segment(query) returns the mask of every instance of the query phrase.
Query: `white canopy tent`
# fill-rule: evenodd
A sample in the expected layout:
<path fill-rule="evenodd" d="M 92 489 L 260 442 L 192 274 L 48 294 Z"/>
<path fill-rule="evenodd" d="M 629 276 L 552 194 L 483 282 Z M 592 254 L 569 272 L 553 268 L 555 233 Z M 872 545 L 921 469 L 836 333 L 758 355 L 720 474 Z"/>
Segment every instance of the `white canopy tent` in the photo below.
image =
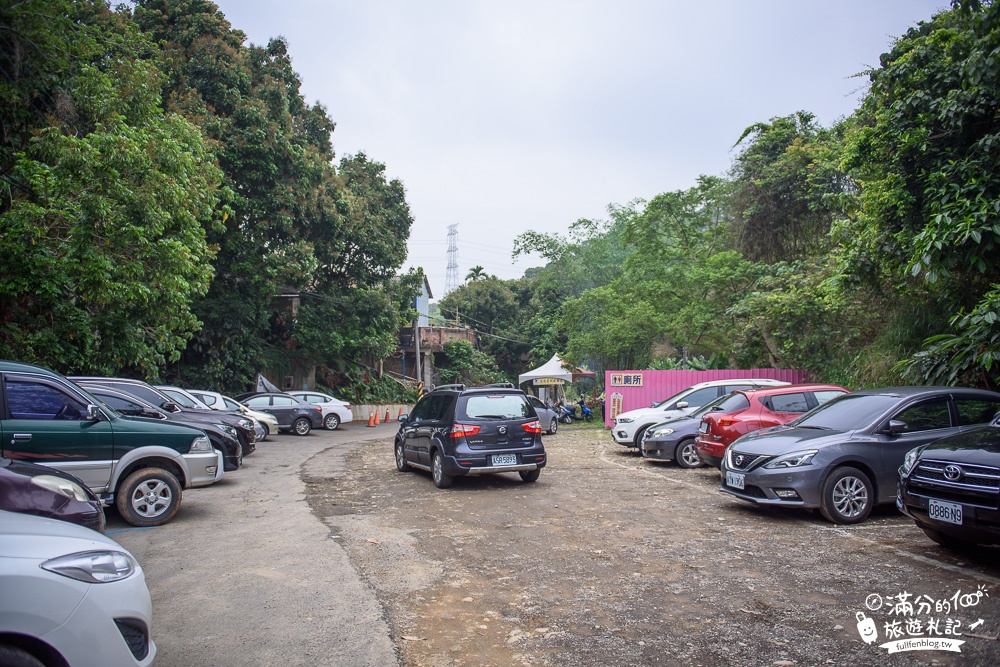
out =
<path fill-rule="evenodd" d="M 518 380 L 519 387 L 529 382 L 537 387 L 539 398 L 546 401 L 552 388 L 581 377 L 594 377 L 595 373 L 581 369 L 567 369 L 558 354 L 554 354 L 550 360 L 538 368 L 519 375 Z"/>

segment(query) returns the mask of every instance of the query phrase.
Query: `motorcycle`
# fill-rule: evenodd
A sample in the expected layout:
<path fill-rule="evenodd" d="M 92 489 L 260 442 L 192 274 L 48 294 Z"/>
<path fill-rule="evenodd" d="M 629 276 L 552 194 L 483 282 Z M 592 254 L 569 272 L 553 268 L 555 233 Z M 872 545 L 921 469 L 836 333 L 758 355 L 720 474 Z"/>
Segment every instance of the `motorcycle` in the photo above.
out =
<path fill-rule="evenodd" d="M 565 424 L 570 424 L 576 421 L 592 421 L 593 416 L 592 412 L 581 399 L 579 405 L 581 412 L 578 417 L 575 409 L 563 404 L 557 405 L 558 417 L 559 421 Z"/>

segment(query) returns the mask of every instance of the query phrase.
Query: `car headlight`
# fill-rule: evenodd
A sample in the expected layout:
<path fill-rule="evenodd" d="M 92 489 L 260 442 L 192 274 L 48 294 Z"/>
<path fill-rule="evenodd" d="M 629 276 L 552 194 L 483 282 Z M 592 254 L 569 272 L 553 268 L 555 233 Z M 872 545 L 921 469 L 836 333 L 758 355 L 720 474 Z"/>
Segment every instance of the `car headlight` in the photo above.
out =
<path fill-rule="evenodd" d="M 818 452 L 818 450 L 810 450 L 808 451 L 791 453 L 783 456 L 771 462 L 767 463 L 764 467 L 770 469 L 790 468 L 804 466 L 810 464 L 812 459 Z"/>
<path fill-rule="evenodd" d="M 650 437 L 661 437 L 670 435 L 675 431 L 671 428 L 664 428 L 653 431 Z"/>
<path fill-rule="evenodd" d="M 221 423 L 217 425 L 217 426 L 232 437 L 236 437 L 238 433 L 235 427 L 228 424 Z"/>
<path fill-rule="evenodd" d="M 45 570 L 80 581 L 88 583 L 108 583 L 122 580 L 134 574 L 138 566 L 132 557 L 125 553 L 116 551 L 89 551 L 66 555 L 45 561 L 40 566 Z"/>
<path fill-rule="evenodd" d="M 30 478 L 31 483 L 48 490 L 78 501 L 89 501 L 90 499 L 85 489 L 79 484 L 70 480 L 65 479 L 50 475 L 40 475 Z"/>
<path fill-rule="evenodd" d="M 616 423 L 619 424 L 631 423 L 633 420 L 633 418 L 627 417 L 620 417 L 616 418 Z"/>
<path fill-rule="evenodd" d="M 213 452 L 213 447 L 211 442 L 207 436 L 203 435 L 195 438 L 192 442 L 190 449 L 191 452 Z"/>
<path fill-rule="evenodd" d="M 906 475 L 912 470 L 916 463 L 918 458 L 920 448 L 914 448 L 907 452 L 902 465 L 899 470 L 900 475 Z"/>
<path fill-rule="evenodd" d="M 241 428 L 248 430 L 252 430 L 253 426 L 251 422 L 247 419 L 243 418 L 238 422 Z"/>

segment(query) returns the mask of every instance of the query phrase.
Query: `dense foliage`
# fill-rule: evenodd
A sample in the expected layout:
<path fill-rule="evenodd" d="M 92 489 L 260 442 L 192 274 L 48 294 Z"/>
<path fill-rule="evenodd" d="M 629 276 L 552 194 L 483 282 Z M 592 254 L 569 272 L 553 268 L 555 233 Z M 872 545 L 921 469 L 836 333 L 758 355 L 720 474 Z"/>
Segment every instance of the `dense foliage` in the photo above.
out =
<path fill-rule="evenodd" d="M 0 246 L 9 259 L 0 285 L 0 356 L 40 362 L 59 370 L 182 377 L 199 385 L 237 391 L 268 367 L 319 364 L 340 368 L 364 355 L 383 356 L 394 348 L 398 327 L 410 318 L 420 274 L 398 277 L 412 220 L 401 183 L 386 179 L 384 166 L 361 154 L 336 161 L 331 140 L 334 124 L 320 105 L 306 105 L 283 39 L 252 46 L 208 0 L 141 0 L 113 12 L 103 0 L 25 0 L 0 7 L 0 60 L 5 76 L 0 79 L 0 180 Z"/>

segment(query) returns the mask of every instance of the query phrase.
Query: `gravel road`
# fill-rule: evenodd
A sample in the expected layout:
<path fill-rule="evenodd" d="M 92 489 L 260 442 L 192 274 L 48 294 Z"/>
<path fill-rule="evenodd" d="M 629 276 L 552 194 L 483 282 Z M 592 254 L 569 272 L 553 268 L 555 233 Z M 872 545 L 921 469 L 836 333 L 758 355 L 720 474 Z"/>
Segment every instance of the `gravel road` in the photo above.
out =
<path fill-rule="evenodd" d="M 397 473 L 392 460 L 392 424 L 372 429 L 354 425 L 301 438 L 281 436 L 261 445 L 243 468 L 212 487 L 185 492 L 181 514 L 166 527 L 112 533 L 142 561 L 153 595 L 159 667 L 190 665 L 647 665 L 1000 665 L 1000 549 L 986 548 L 964 557 L 939 548 L 892 508 L 880 509 L 860 527 L 836 527 L 809 513 L 760 510 L 719 493 L 716 470 L 686 470 L 641 459 L 615 444 L 604 430 L 569 427 L 545 439 L 550 461 L 537 483 L 525 484 L 515 475 L 458 479 L 450 490 L 437 490 L 425 472 Z M 962 641 L 959 652 L 929 650 L 890 654 L 879 644 L 914 636 L 934 621 L 936 636 Z M 865 645 L 859 633 L 859 612 L 874 625 L 878 641 Z"/>

